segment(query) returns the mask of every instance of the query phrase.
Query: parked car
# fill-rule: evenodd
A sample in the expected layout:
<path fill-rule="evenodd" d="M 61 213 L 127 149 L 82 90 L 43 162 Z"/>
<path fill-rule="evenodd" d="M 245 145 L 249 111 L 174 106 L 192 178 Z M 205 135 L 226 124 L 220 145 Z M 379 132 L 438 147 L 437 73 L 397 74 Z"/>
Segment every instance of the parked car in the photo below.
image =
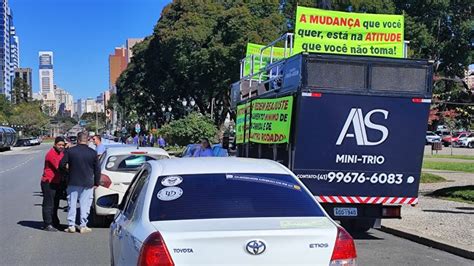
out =
<path fill-rule="evenodd" d="M 431 131 L 427 131 L 426 136 L 426 143 L 427 145 L 430 144 L 437 142 L 440 142 L 441 141 L 441 137 L 436 134 L 435 133 Z"/>
<path fill-rule="evenodd" d="M 97 199 L 101 196 L 118 193 L 120 202 L 133 177 L 145 162 L 151 160 L 157 160 L 170 158 L 167 152 L 160 148 L 146 147 L 137 148 L 136 146 L 117 144 L 117 147 L 109 146 L 101 157 L 99 162 L 101 170 L 100 184 L 94 191 L 94 203 L 91 212 L 91 219 L 94 224 L 99 225 L 106 224 L 108 216 L 113 216 L 116 211 L 109 209 L 105 209 L 97 206 Z"/>
<path fill-rule="evenodd" d="M 474 148 L 474 133 L 470 133 L 464 137 L 459 138 L 457 142 L 456 140 L 456 146 L 461 147 L 463 147 Z"/>
<path fill-rule="evenodd" d="M 29 138 L 21 138 L 17 140 L 15 145 L 14 145 L 15 147 L 30 146 L 32 145 Z"/>
<path fill-rule="evenodd" d="M 446 147 L 459 140 L 459 138 L 466 137 L 471 132 L 455 132 L 442 138 L 443 145 Z"/>
<path fill-rule="evenodd" d="M 221 144 L 213 144 L 212 147 L 213 156 L 216 157 L 229 157 L 228 152 L 227 150 L 223 148 Z M 200 147 L 200 144 L 189 144 L 185 149 L 183 152 L 180 157 L 192 157 L 194 154 L 196 150 L 196 149 Z"/>
<path fill-rule="evenodd" d="M 356 265 L 356 249 L 352 238 L 349 233 L 330 218 L 304 185 L 289 169 L 274 161 L 231 157 L 223 158 L 208 157 L 206 158 L 186 158 L 152 161 L 147 162 L 133 180 L 121 204 L 117 206 L 119 197 L 116 193 L 98 198 L 98 204 L 105 208 L 117 207 L 119 211 L 110 227 L 111 265 L 315 265 Z"/>
<path fill-rule="evenodd" d="M 450 139 L 450 144 L 454 146 L 452 147 L 457 147 L 458 145 L 458 141 L 461 139 L 468 137 L 471 133 L 469 132 L 460 132 L 460 133 L 453 135 Z"/>

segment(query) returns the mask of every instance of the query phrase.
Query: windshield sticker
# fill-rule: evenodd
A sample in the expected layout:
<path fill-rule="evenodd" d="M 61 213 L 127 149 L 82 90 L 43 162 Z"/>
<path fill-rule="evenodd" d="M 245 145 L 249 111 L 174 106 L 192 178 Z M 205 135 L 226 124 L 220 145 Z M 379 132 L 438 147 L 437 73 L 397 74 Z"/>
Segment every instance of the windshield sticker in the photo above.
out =
<path fill-rule="evenodd" d="M 162 185 L 168 187 L 172 186 L 176 186 L 182 183 L 183 179 L 181 176 L 170 176 L 163 178 L 161 182 Z"/>
<path fill-rule="evenodd" d="M 227 179 L 232 180 L 243 181 L 260 183 L 265 184 L 278 186 L 290 189 L 301 191 L 301 187 L 298 185 L 290 183 L 276 179 L 267 177 L 263 177 L 248 175 L 243 175 L 227 174 L 226 177 Z"/>
<path fill-rule="evenodd" d="M 177 187 L 168 187 L 161 189 L 157 194 L 158 199 L 162 201 L 170 201 L 175 200 L 181 197 L 183 193 L 183 191 L 181 188 Z"/>
<path fill-rule="evenodd" d="M 106 165 L 107 168 L 111 168 L 116 164 L 114 162 L 110 162 Z"/>
<path fill-rule="evenodd" d="M 307 228 L 320 227 L 328 224 L 324 221 L 326 220 L 282 220 L 284 221 L 280 221 L 280 228 Z"/>
<path fill-rule="evenodd" d="M 113 162 L 117 160 L 117 157 L 113 156 L 111 156 L 108 161 L 111 162 Z"/>

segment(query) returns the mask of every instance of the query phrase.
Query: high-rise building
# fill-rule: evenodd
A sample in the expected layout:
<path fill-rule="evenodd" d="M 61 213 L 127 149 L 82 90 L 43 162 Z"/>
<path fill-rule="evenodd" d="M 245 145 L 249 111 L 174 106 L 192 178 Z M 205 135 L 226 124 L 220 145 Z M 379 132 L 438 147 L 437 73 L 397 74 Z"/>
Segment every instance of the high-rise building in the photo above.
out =
<path fill-rule="evenodd" d="M 130 63 L 131 59 L 133 56 L 133 52 L 132 48 L 138 43 L 143 41 L 145 39 L 141 38 L 130 38 L 126 40 L 127 56 L 127 63 Z"/>
<path fill-rule="evenodd" d="M 58 112 L 61 116 L 70 116 L 73 114 L 74 110 L 74 105 L 73 96 L 69 93 L 56 85 L 54 85 L 54 93 L 56 100 L 56 104 Z"/>
<path fill-rule="evenodd" d="M 44 96 L 42 97 L 47 99 L 51 98 L 55 99 L 54 92 L 54 81 L 53 58 L 53 52 L 49 51 L 39 51 L 39 81 L 40 93 Z"/>
<path fill-rule="evenodd" d="M 17 68 L 19 68 L 20 64 L 19 49 L 20 49 L 19 44 L 19 38 L 16 34 L 16 30 L 14 26 L 11 26 L 10 29 L 10 48 L 11 56 L 10 54 L 11 67 L 13 70 Z"/>
<path fill-rule="evenodd" d="M 0 77 L 0 94 L 3 94 L 10 98 L 14 75 L 14 67 L 12 64 L 12 47 L 11 42 L 16 39 L 11 37 L 11 33 L 13 26 L 13 15 L 8 3 L 8 0 L 1 0 L 0 13 Z M 16 53 L 16 61 L 18 61 L 18 48 L 17 44 L 13 51 Z"/>
<path fill-rule="evenodd" d="M 32 88 L 32 69 L 30 68 L 16 68 L 15 71 L 15 78 L 21 78 L 29 87 L 28 97 L 31 98 L 33 97 Z"/>
<path fill-rule="evenodd" d="M 127 65 L 127 52 L 126 48 L 122 47 L 116 47 L 114 53 L 115 54 L 109 55 L 109 89 L 112 93 L 116 93 L 116 82 L 121 73 L 126 69 Z"/>

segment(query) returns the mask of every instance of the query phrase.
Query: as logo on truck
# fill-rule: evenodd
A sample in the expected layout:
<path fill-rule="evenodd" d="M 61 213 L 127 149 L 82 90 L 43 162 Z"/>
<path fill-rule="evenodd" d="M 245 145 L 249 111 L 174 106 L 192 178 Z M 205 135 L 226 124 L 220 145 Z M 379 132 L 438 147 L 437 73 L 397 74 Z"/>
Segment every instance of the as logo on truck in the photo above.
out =
<path fill-rule="evenodd" d="M 352 108 L 341 131 L 336 143 L 337 146 L 341 145 L 345 138 L 353 138 L 355 137 L 357 145 L 362 146 L 374 146 L 378 145 L 382 143 L 387 139 L 389 132 L 385 126 L 373 123 L 371 120 L 372 115 L 376 113 L 380 113 L 384 115 L 384 119 L 387 119 L 389 113 L 387 110 L 379 109 L 375 109 L 369 112 L 364 116 L 361 108 Z M 379 131 L 382 133 L 382 137 L 377 141 L 369 141 L 367 135 L 367 128 Z M 349 129 L 351 124 L 355 133 L 348 133 Z"/>

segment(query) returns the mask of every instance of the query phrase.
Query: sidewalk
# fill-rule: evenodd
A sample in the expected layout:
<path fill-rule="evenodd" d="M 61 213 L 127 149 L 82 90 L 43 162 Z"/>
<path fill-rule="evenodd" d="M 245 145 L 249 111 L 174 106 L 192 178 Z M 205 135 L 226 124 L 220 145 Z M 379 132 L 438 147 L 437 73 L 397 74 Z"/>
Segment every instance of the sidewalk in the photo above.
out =
<path fill-rule="evenodd" d="M 424 169 L 423 172 L 433 173 L 446 178 L 448 182 L 424 184 L 420 184 L 419 197 L 419 203 L 414 207 L 407 205 L 402 205 L 402 219 L 391 219 L 383 220 L 382 224 L 386 231 L 396 234 L 405 235 L 409 238 L 417 237 L 428 245 L 454 253 L 466 257 L 473 259 L 474 253 L 474 205 L 472 204 L 451 201 L 433 198 L 426 195 L 438 189 L 448 187 L 459 186 L 474 185 L 474 174 L 470 173 L 435 170 L 430 170 Z"/>

